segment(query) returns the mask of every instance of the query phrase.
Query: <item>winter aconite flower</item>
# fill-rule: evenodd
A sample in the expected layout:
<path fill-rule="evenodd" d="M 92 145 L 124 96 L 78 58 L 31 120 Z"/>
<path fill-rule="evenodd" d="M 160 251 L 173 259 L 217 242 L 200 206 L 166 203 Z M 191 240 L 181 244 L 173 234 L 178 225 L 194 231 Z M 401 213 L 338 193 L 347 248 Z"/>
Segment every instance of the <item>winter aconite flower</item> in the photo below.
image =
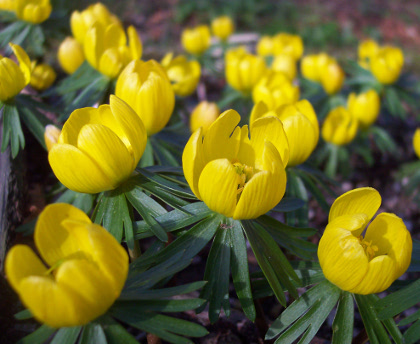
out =
<path fill-rule="evenodd" d="M 201 127 L 203 136 L 207 131 L 211 124 L 217 119 L 220 114 L 220 110 L 216 103 L 206 101 L 202 101 L 195 107 L 191 114 L 190 119 L 190 129 L 192 133 Z"/>
<path fill-rule="evenodd" d="M 359 63 L 363 68 L 368 69 L 369 69 L 369 62 L 371 58 L 375 55 L 376 55 L 379 50 L 379 46 L 376 41 L 375 41 L 371 39 L 368 39 L 361 42 L 358 47 L 358 51 Z"/>
<path fill-rule="evenodd" d="M 173 53 L 168 53 L 163 59 L 161 63 L 164 68 L 165 69 L 169 79 L 171 81 L 173 89 L 176 95 L 183 97 L 191 95 L 195 90 L 197 86 L 200 79 L 201 73 L 201 68 L 199 62 L 193 60 L 189 61 L 185 56 L 181 55 L 173 58 Z"/>
<path fill-rule="evenodd" d="M 51 86 L 54 82 L 56 78 L 56 73 L 53 68 L 49 65 L 45 64 L 39 64 L 33 63 L 33 67 L 31 75 L 30 85 L 35 89 L 39 91 L 45 90 Z"/>
<path fill-rule="evenodd" d="M 31 76 L 31 62 L 25 51 L 18 45 L 11 43 L 9 44 L 18 61 L 19 65 L 9 58 L 0 56 L 0 101 L 6 101 L 16 96 L 30 82 Z"/>
<path fill-rule="evenodd" d="M 287 76 L 292 82 L 295 77 L 296 77 L 297 72 L 297 68 L 296 61 L 291 55 L 287 54 L 279 54 L 281 55 L 276 55 L 273 60 L 271 67 L 273 71 L 280 72 L 281 72 Z"/>
<path fill-rule="evenodd" d="M 175 103 L 175 95 L 171 84 L 165 71 L 157 61 L 151 60 L 146 62 L 137 60 L 127 65 L 120 75 L 117 81 L 115 94 L 129 104 L 137 113 L 142 120 L 149 136 L 154 134 L 163 129 L 170 119 Z"/>
<path fill-rule="evenodd" d="M 210 28 L 206 25 L 201 25 L 194 28 L 188 29 L 184 29 L 182 33 L 181 40 L 183 46 L 185 50 L 191 54 L 197 55 L 201 55 L 203 53 L 209 48 L 211 41 Z"/>
<path fill-rule="evenodd" d="M 53 125 L 50 124 L 45 127 L 44 134 L 44 139 L 48 152 L 52 149 L 53 146 L 57 143 L 61 133 L 60 129 Z"/>
<path fill-rule="evenodd" d="M 357 133 L 358 127 L 358 119 L 352 116 L 350 112 L 344 106 L 340 106 L 335 108 L 329 112 L 323 124 L 322 129 L 322 136 L 325 141 L 339 146 L 348 144 L 354 139 Z"/>
<path fill-rule="evenodd" d="M 417 128 L 413 137 L 413 144 L 414 150 L 418 158 L 420 159 L 420 128 Z"/>
<path fill-rule="evenodd" d="M 235 28 L 234 24 L 232 20 L 229 16 L 221 16 L 212 20 L 211 24 L 211 28 L 214 35 L 223 41 L 227 40 L 227 39 L 233 32 Z"/>
<path fill-rule="evenodd" d="M 252 131 L 253 124 L 257 119 L 272 116 L 278 117 L 281 121 L 288 140 L 289 150 L 289 159 L 287 165 L 288 167 L 298 165 L 306 161 L 317 145 L 319 138 L 319 126 L 316 114 L 310 102 L 306 100 L 302 100 L 292 104 L 286 105 L 274 110 L 269 111 L 269 108 L 262 102 L 256 104 L 252 111 L 250 119 L 250 126 Z"/>
<path fill-rule="evenodd" d="M 378 52 L 370 58 L 369 66 L 372 73 L 377 79 L 380 83 L 385 84 L 391 84 L 395 82 L 399 77 L 404 63 L 404 57 L 403 53 L 399 48 L 391 46 L 385 46 L 380 48 Z"/>
<path fill-rule="evenodd" d="M 73 74 L 82 64 L 85 60 L 85 58 L 83 50 L 83 46 L 74 38 L 69 36 L 70 37 L 66 37 L 60 45 L 58 50 L 57 57 L 61 67 L 65 72 L 69 74 Z"/>
<path fill-rule="evenodd" d="M 41 214 L 37 222 L 34 234 L 34 241 L 42 260 L 37 256 L 29 246 L 23 245 L 16 245 L 8 253 L 5 263 L 5 271 L 10 284 L 19 295 L 23 303 L 31 312 L 37 320 L 51 327 L 67 327 L 84 325 L 104 314 L 119 296 L 126 280 L 128 271 L 128 256 L 125 250 L 107 230 L 97 224 L 93 224 L 87 215 L 77 208 L 68 204 L 58 203 L 47 206 Z"/>
<path fill-rule="evenodd" d="M 103 105 L 98 108 L 83 108 L 74 111 L 64 125 L 57 144 L 50 149 L 48 158 L 53 171 L 57 178 L 68 188 L 75 191 L 85 193 L 94 193 L 114 189 L 130 176 L 139 162 L 145 148 L 147 139 L 146 131 L 140 117 L 124 101 L 111 94 L 110 105 Z"/>
<path fill-rule="evenodd" d="M 48 19 L 52 11 L 52 7 L 49 0 L 14 0 L 10 1 L 10 5 L 8 10 L 15 12 L 18 18 L 24 21 L 28 22 L 32 24 L 38 24 L 43 22 Z"/>
<path fill-rule="evenodd" d="M 376 120 L 379 114 L 380 108 L 380 98 L 378 94 L 375 90 L 369 90 L 369 91 L 356 95 L 355 93 L 351 93 L 348 98 L 347 104 L 349 112 L 358 119 L 361 127 L 366 128 L 372 125 Z"/>
<path fill-rule="evenodd" d="M 410 234 L 401 218 L 391 213 L 381 213 L 369 224 L 381 204 L 381 195 L 373 188 L 366 187 L 349 191 L 336 199 L 331 208 L 329 216 L 329 222 L 320 241 L 318 249 L 318 256 L 323 273 L 328 280 L 343 290 L 358 294 L 366 294 L 377 293 L 387 289 L 390 285 L 406 271 L 410 263 L 412 248 L 412 240 Z M 366 234 L 362 235 L 366 228 Z"/>
<path fill-rule="evenodd" d="M 193 133 L 184 150 L 182 160 L 185 177 L 195 195 L 205 203 L 211 210 L 235 219 L 252 219 L 264 214 L 275 206 L 280 201 L 284 194 L 286 185 L 286 175 L 284 166 L 288 163 L 288 148 L 287 139 L 280 120 L 275 117 L 268 117 L 259 119 L 254 122 L 249 139 L 248 126 L 236 127 L 240 120 L 239 114 L 233 110 L 227 110 L 210 126 L 203 138 L 201 128 Z"/>

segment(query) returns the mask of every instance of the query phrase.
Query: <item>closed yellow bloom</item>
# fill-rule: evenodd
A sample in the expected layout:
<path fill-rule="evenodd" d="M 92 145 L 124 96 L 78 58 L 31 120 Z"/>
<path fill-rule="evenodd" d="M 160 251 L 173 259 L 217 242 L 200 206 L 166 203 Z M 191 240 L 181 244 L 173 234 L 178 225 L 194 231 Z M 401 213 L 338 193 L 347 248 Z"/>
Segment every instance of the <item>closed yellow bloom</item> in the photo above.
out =
<path fill-rule="evenodd" d="M 15 12 L 18 18 L 24 21 L 34 24 L 38 24 L 43 22 L 48 19 L 52 11 L 52 7 L 49 0 L 13 0 L 10 5 L 6 4 L 6 7 L 11 7 L 8 9 Z"/>
<path fill-rule="evenodd" d="M 321 267 L 326 278 L 331 282 L 343 290 L 358 294 L 365 294 L 378 293 L 385 290 L 406 271 L 410 264 L 412 249 L 412 240 L 410 234 L 401 218 L 391 213 L 381 213 L 367 227 L 365 237 L 361 235 L 381 205 L 381 196 L 374 188 L 364 187 L 347 192 L 335 200 L 331 208 L 329 216 L 329 222 L 319 243 L 318 256 Z"/>
<path fill-rule="evenodd" d="M 274 45 L 273 38 L 270 36 L 262 36 L 259 40 L 256 47 L 257 54 L 260 56 L 266 56 L 273 55 L 273 49 Z"/>
<path fill-rule="evenodd" d="M 375 55 L 376 55 L 379 50 L 379 45 L 373 40 L 369 39 L 361 42 L 358 47 L 358 51 L 359 63 L 363 68 L 368 69 L 369 69 L 369 62 L 371 58 Z"/>
<path fill-rule="evenodd" d="M 233 20 L 228 16 L 222 16 L 215 18 L 211 23 L 211 27 L 213 34 L 219 38 L 224 41 L 225 40 L 233 33 L 235 27 L 234 26 Z"/>
<path fill-rule="evenodd" d="M 206 25 L 202 25 L 191 29 L 184 29 L 182 33 L 181 40 L 183 46 L 186 51 L 192 54 L 196 55 L 200 55 L 206 51 L 209 47 L 211 42 L 210 28 Z"/>
<path fill-rule="evenodd" d="M 418 158 L 420 159 L 420 128 L 417 128 L 413 137 L 413 144 L 414 150 Z"/>
<path fill-rule="evenodd" d="M 61 133 L 61 130 L 55 126 L 53 125 L 48 125 L 45 127 L 44 134 L 44 140 L 48 151 L 50 151 L 54 144 L 55 145 L 58 141 L 59 137 Z"/>
<path fill-rule="evenodd" d="M 297 72 L 297 68 L 296 61 L 291 55 L 285 54 L 281 54 L 275 56 L 271 66 L 272 70 L 279 72 L 281 72 L 287 76 L 291 81 L 296 77 Z"/>
<path fill-rule="evenodd" d="M 269 111 L 269 109 L 264 102 L 257 103 L 252 110 L 250 120 L 250 126 L 252 131 L 253 124 L 257 119 L 272 116 L 278 117 L 281 121 L 288 140 L 289 150 L 289 158 L 287 166 L 296 166 L 306 161 L 317 145 L 319 138 L 319 126 L 316 114 L 310 102 L 306 100 L 302 100 L 288 105 L 282 106 L 278 109 Z"/>
<path fill-rule="evenodd" d="M 290 104 L 298 101 L 300 94 L 299 87 L 292 84 L 288 77 L 281 72 L 270 71 L 253 87 L 252 95 L 254 103 L 262 101 L 267 105 L 269 109 L 275 109 L 280 106 Z"/>
<path fill-rule="evenodd" d="M 17 64 L 11 59 L 0 55 L 0 101 L 4 102 L 14 97 L 30 82 L 31 76 L 31 62 L 25 51 L 19 46 L 9 42 L 9 44 L 20 65 Z"/>
<path fill-rule="evenodd" d="M 293 57 L 296 61 L 300 59 L 303 53 L 304 49 L 302 38 L 298 35 L 296 35 L 285 33 L 279 33 L 273 37 L 273 54 L 276 55 L 283 54 L 287 54 Z"/>
<path fill-rule="evenodd" d="M 398 48 L 390 46 L 384 46 L 378 51 L 376 55 L 372 56 L 370 60 L 370 69 L 373 75 L 383 84 L 391 84 L 395 82 L 399 77 L 404 63 L 404 56 L 401 50 Z"/>
<path fill-rule="evenodd" d="M 380 98 L 378 94 L 375 90 L 370 90 L 366 92 L 358 95 L 351 93 L 348 98 L 347 104 L 349 112 L 358 119 L 361 127 L 366 128 L 372 125 L 376 120 L 379 114 L 380 108 Z"/>
<path fill-rule="evenodd" d="M 65 72 L 69 74 L 73 74 L 81 65 L 85 60 L 84 52 L 83 51 L 83 47 L 75 38 L 68 36 L 63 41 L 60 45 L 58 49 L 57 57 L 61 67 Z"/>
<path fill-rule="evenodd" d="M 145 61 L 136 60 L 127 65 L 117 80 L 115 94 L 129 104 L 136 112 L 143 122 L 149 136 L 158 132 L 164 128 L 170 119 L 175 103 L 175 96 L 174 91 L 168 78 L 165 71 L 159 63 L 153 60 Z"/>
<path fill-rule="evenodd" d="M 349 111 L 343 106 L 339 106 L 329 112 L 323 124 L 322 129 L 322 136 L 325 141 L 337 145 L 345 145 L 351 142 L 355 137 L 357 133 L 358 127 L 358 119 L 353 117 Z"/>
<path fill-rule="evenodd" d="M 23 303 L 31 312 L 37 320 L 55 328 L 85 325 L 105 313 L 119 296 L 126 280 L 128 271 L 128 255 L 123 248 L 107 230 L 97 224 L 93 224 L 87 215 L 77 208 L 68 204 L 58 203 L 47 206 L 38 218 L 34 234 L 34 241 L 42 260 L 37 256 L 29 246 L 23 245 L 16 245 L 8 253 L 5 263 L 5 271 L 9 282 L 13 288 L 19 295 Z"/>
<path fill-rule="evenodd" d="M 134 27 L 130 26 L 127 30 L 128 38 L 128 46 L 127 43 L 127 37 L 119 23 L 106 26 L 97 21 L 88 31 L 85 37 L 83 46 L 86 59 L 91 65 L 101 73 L 111 78 L 117 77 L 124 67 L 130 62 L 134 60 L 138 60 L 142 54 L 142 44 L 138 35 Z"/>
<path fill-rule="evenodd" d="M 37 90 L 41 91 L 45 90 L 51 86 L 54 82 L 56 78 L 56 73 L 53 68 L 49 65 L 45 64 L 38 64 L 34 66 L 31 74 L 30 85 Z"/>
<path fill-rule="evenodd" d="M 70 20 L 70 24 L 72 33 L 75 38 L 80 44 L 84 44 L 84 39 L 87 32 L 93 25 L 93 24 L 97 22 L 101 23 L 105 27 L 111 24 L 117 24 L 122 29 L 122 25 L 118 18 L 114 15 L 110 13 L 106 6 L 101 3 L 97 3 L 87 7 L 86 9 L 81 12 L 77 11 L 72 12 Z"/>
<path fill-rule="evenodd" d="M 14 11 L 15 9 L 15 7 L 14 0 L 0 0 L 0 10 L 7 11 Z"/>
<path fill-rule="evenodd" d="M 111 95 L 110 100 L 110 105 L 103 105 L 98 108 L 82 108 L 74 111 L 64 125 L 57 144 L 53 145 L 48 156 L 50 164 L 55 175 L 68 189 L 84 193 L 96 193 L 116 188 L 131 175 L 138 163 L 145 149 L 147 138 L 146 131 L 140 118 L 125 102 L 115 96 Z"/>
<path fill-rule="evenodd" d="M 315 82 L 321 82 L 321 76 L 320 72 L 323 67 L 328 64 L 329 56 L 324 53 L 316 54 L 304 56 L 301 62 L 301 71 L 303 76 L 308 79 Z"/>
<path fill-rule="evenodd" d="M 182 159 L 185 178 L 196 196 L 206 204 L 211 210 L 235 219 L 252 219 L 264 214 L 278 204 L 284 194 L 286 185 L 286 175 L 284 167 L 288 161 L 288 148 L 287 139 L 280 120 L 275 117 L 262 118 L 255 121 L 251 130 L 251 140 L 248 134 L 248 126 L 236 127 L 240 120 L 239 114 L 233 110 L 228 110 L 221 114 L 217 120 L 211 125 L 203 138 L 201 128 L 193 133 L 184 150 Z"/>
<path fill-rule="evenodd" d="M 206 133 L 211 124 L 217 119 L 220 114 L 220 110 L 216 103 L 212 102 L 202 101 L 196 106 L 191 114 L 190 119 L 190 128 L 191 132 L 194 132 L 202 126 L 202 136 Z"/>
<path fill-rule="evenodd" d="M 182 55 L 173 58 L 173 53 L 168 53 L 163 59 L 161 63 L 164 68 L 165 69 L 169 79 L 171 81 L 173 89 L 176 95 L 183 97 L 191 95 L 195 90 L 197 86 L 200 79 L 201 73 L 201 66 L 196 60 L 188 61 L 186 57 Z"/>
<path fill-rule="evenodd" d="M 238 47 L 230 50 L 226 53 L 225 62 L 225 72 L 227 83 L 233 88 L 243 93 L 248 94 L 265 73 L 267 69 L 264 59 L 261 57 L 248 53 L 244 47 Z"/>

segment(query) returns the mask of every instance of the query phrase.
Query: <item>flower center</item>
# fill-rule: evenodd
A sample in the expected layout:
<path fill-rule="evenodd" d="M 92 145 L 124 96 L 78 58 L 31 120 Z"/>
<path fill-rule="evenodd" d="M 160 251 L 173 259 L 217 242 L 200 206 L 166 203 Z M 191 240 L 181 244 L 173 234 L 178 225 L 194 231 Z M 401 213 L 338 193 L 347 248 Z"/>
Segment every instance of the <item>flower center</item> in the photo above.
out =
<path fill-rule="evenodd" d="M 370 262 L 375 256 L 377 251 L 378 251 L 378 247 L 377 246 L 372 244 L 372 241 L 369 241 L 365 240 L 361 235 L 358 239 L 366 254 Z"/>
<path fill-rule="evenodd" d="M 238 200 L 247 182 L 251 179 L 254 174 L 254 168 L 250 166 L 248 166 L 239 162 L 234 162 L 233 165 L 238 176 L 237 177 L 237 185 L 238 183 L 237 190 L 237 194 Z"/>

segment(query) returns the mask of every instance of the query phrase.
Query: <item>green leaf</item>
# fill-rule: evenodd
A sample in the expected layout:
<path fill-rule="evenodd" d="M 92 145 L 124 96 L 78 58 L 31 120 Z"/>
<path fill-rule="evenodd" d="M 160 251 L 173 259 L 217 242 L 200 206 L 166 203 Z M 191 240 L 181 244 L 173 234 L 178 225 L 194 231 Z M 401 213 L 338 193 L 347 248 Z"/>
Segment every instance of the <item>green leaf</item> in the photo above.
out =
<path fill-rule="evenodd" d="M 25 140 L 21 125 L 18 111 L 16 105 L 11 105 L 5 104 L 2 109 L 3 129 L 2 137 L 1 152 L 5 152 L 6 149 L 10 142 L 12 158 L 16 157 L 20 149 L 23 149 L 25 146 Z"/>
<path fill-rule="evenodd" d="M 385 104 L 388 109 L 392 115 L 401 118 L 405 118 L 406 114 L 406 113 L 400 99 L 399 100 L 398 94 L 395 89 L 391 86 L 387 86 L 389 87 L 385 87 Z"/>
<path fill-rule="evenodd" d="M 14 315 L 14 318 L 18 320 L 25 320 L 33 318 L 33 316 L 29 309 L 25 309 L 25 310 L 19 312 Z"/>
<path fill-rule="evenodd" d="M 298 294 L 296 288 L 290 280 L 289 278 L 294 279 L 297 283 L 301 283 L 299 278 L 290 265 L 283 253 L 270 236 L 259 224 L 245 219 L 242 224 L 249 242 L 259 265 L 271 286 L 276 297 L 283 306 L 286 306 L 286 298 L 285 298 L 282 285 L 288 290 L 292 297 L 297 298 Z"/>
<path fill-rule="evenodd" d="M 136 344 L 139 342 L 132 335 L 128 333 L 126 329 L 110 317 L 102 317 L 101 320 L 102 327 L 104 331 L 106 338 L 108 344 Z"/>
<path fill-rule="evenodd" d="M 305 201 L 301 199 L 292 197 L 284 197 L 278 205 L 273 208 L 272 211 L 281 212 L 289 212 L 294 211 L 301 208 L 305 205 Z"/>
<path fill-rule="evenodd" d="M 222 223 L 217 230 L 207 260 L 204 276 L 204 280 L 208 281 L 200 293 L 200 297 L 209 301 L 209 318 L 211 323 L 217 322 L 222 305 L 227 316 L 230 314 L 229 293 L 230 256 L 230 238 L 228 225 Z M 200 312 L 205 308 L 203 307 L 196 311 Z"/>
<path fill-rule="evenodd" d="M 81 325 L 76 327 L 69 327 L 61 328 L 59 329 L 51 342 L 51 344 L 73 344 L 77 342 L 77 339 L 82 329 Z"/>
<path fill-rule="evenodd" d="M 14 37 L 24 30 L 25 27 L 29 25 L 23 21 L 15 21 L 15 22 L 7 26 L 3 29 L 0 32 L 0 46 L 9 49 L 8 43 L 13 41 L 13 37 Z"/>
<path fill-rule="evenodd" d="M 86 213 L 90 213 L 93 207 L 94 202 L 96 197 L 96 195 L 81 193 L 79 193 L 69 189 L 68 189 L 63 193 L 56 199 L 55 203 L 68 203 L 73 205 L 80 209 Z"/>
<path fill-rule="evenodd" d="M 41 344 L 48 340 L 57 330 L 46 325 L 42 325 L 36 330 L 34 332 L 23 338 L 18 341 L 17 344 Z"/>
<path fill-rule="evenodd" d="M 113 308 L 127 312 L 144 312 L 148 311 L 169 312 L 182 312 L 195 309 L 202 305 L 206 300 L 197 298 L 193 299 L 157 300 L 145 300 L 137 301 L 133 300 L 125 301 L 118 301 L 114 304 Z"/>
<path fill-rule="evenodd" d="M 101 326 L 101 325 L 94 323 L 90 323 L 86 325 L 85 325 L 83 329 L 79 343 L 82 344 L 98 343 L 102 343 L 106 344 L 107 342 L 105 334 Z"/>
<path fill-rule="evenodd" d="M 231 262 L 230 260 L 233 283 L 239 300 L 245 314 L 251 321 L 255 321 L 256 313 L 252 294 L 248 264 L 247 250 L 245 238 L 241 224 L 237 221 L 232 221 L 232 226 L 229 230 L 231 246 Z"/>
<path fill-rule="evenodd" d="M 353 337 L 354 308 L 354 303 L 353 298 L 351 293 L 344 291 L 342 291 L 333 323 L 332 327 L 333 333 L 332 344 L 351 344 Z"/>
<path fill-rule="evenodd" d="M 149 139 L 146 144 L 145 150 L 140 160 L 139 165 L 141 167 L 145 167 L 154 165 L 153 148 Z"/>
<path fill-rule="evenodd" d="M 418 343 L 418 342 L 420 338 L 420 321 L 418 321 L 411 325 L 411 326 L 404 334 L 403 338 L 405 344 L 411 344 Z"/>
<path fill-rule="evenodd" d="M 416 321 L 416 320 L 420 320 L 420 310 L 417 310 L 417 311 L 400 321 L 398 324 L 399 327 L 408 325 L 409 324 Z"/>
<path fill-rule="evenodd" d="M 287 225 L 267 215 L 262 215 L 255 220 L 265 228 L 269 228 L 275 231 L 280 232 L 292 238 L 309 237 L 316 234 L 318 231 L 317 229 L 308 227 L 304 228 L 300 227 L 295 227 Z"/>

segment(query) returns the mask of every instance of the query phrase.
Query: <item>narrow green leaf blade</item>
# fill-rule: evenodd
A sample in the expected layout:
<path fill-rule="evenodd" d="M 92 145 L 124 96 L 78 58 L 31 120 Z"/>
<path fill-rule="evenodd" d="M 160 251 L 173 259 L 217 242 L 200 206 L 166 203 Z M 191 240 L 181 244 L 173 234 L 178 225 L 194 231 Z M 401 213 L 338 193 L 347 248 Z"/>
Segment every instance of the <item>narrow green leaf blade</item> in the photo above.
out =
<path fill-rule="evenodd" d="M 77 342 L 77 339 L 82 329 L 81 325 L 76 327 L 71 327 L 61 328 L 59 329 L 51 342 L 51 344 L 73 344 Z"/>
<path fill-rule="evenodd" d="M 353 299 L 352 294 L 348 292 L 342 291 L 340 299 L 338 305 L 336 314 L 333 323 L 332 327 L 333 333 L 332 344 L 351 344 L 353 337 L 354 310 L 354 303 Z"/>

